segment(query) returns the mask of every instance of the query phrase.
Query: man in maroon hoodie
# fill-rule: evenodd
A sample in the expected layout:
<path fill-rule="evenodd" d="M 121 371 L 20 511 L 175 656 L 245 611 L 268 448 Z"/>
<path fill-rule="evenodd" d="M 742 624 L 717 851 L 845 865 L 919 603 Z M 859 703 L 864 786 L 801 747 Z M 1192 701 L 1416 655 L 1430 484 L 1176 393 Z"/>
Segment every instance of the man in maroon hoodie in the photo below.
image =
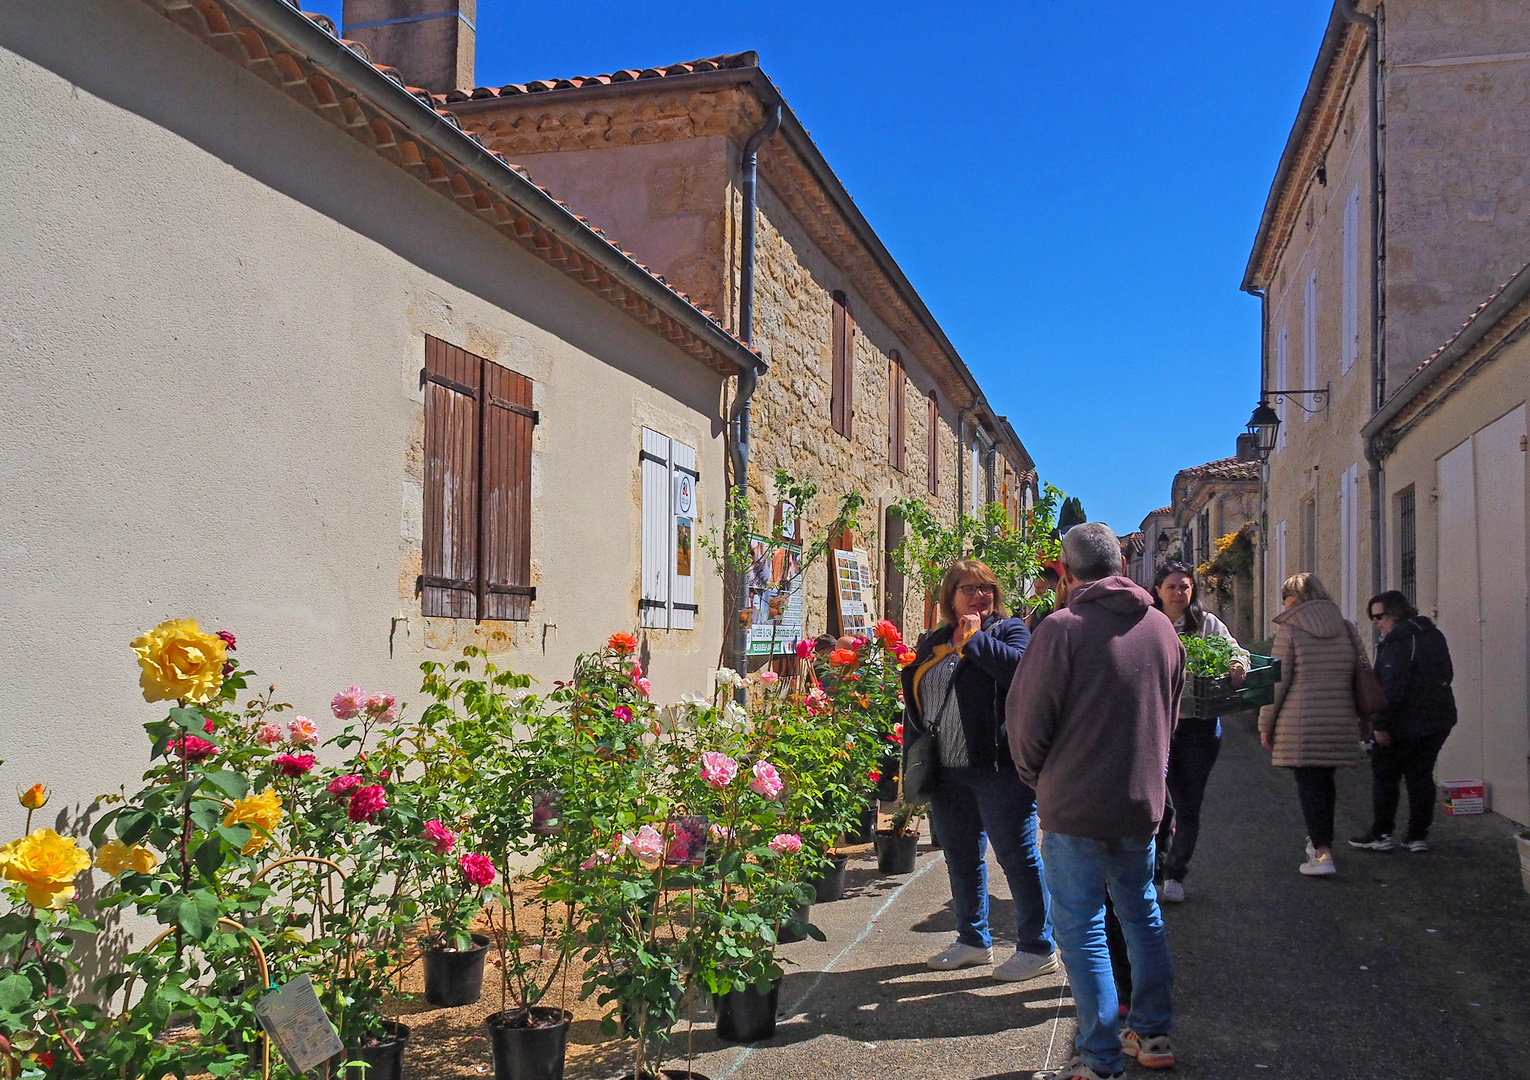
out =
<path fill-rule="evenodd" d="M 1062 542 L 1067 605 L 1038 625 L 1008 695 L 1006 724 L 1011 752 L 1022 779 L 1035 788 L 1043 840 L 1042 851 L 1056 938 L 1073 990 L 1078 1020 L 1077 1057 L 1060 1070 L 1035 1074 L 1039 1078 L 1094 1080 L 1123 1074 L 1125 1054 L 1149 1068 L 1171 1068 L 1175 1061 L 1170 1044 L 1172 967 L 1154 885 L 1154 837 L 1165 809 L 1167 757 L 1184 684 L 1184 650 L 1171 623 L 1142 588 L 1125 576 L 1118 539 L 1103 523 L 1083 523 L 1069 530 Z M 1105 899 L 1109 891 L 1132 957 L 1132 999 L 1125 1030 L 1117 1034 L 1118 1004 L 1105 935 Z"/>

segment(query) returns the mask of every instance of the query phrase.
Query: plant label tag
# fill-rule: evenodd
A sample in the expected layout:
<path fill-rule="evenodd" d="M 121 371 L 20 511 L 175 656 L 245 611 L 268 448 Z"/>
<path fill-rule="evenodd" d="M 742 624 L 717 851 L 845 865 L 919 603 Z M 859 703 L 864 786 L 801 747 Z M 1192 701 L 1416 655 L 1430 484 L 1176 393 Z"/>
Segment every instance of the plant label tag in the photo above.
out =
<path fill-rule="evenodd" d="M 290 1070 L 296 1074 L 303 1074 L 343 1053 L 344 1048 L 312 985 L 310 978 L 304 974 L 256 1001 L 255 1010 L 258 1019 Z"/>

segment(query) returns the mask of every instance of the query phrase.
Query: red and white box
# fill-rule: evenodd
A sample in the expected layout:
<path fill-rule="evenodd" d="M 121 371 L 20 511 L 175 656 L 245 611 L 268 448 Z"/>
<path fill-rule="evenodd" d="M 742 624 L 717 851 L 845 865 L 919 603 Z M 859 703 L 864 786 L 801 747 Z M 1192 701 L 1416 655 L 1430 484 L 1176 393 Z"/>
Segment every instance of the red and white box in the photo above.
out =
<path fill-rule="evenodd" d="M 1487 808 L 1487 792 L 1485 783 L 1479 779 L 1442 780 L 1441 784 L 1445 797 L 1444 808 L 1446 813 L 1456 816 L 1483 814 Z"/>

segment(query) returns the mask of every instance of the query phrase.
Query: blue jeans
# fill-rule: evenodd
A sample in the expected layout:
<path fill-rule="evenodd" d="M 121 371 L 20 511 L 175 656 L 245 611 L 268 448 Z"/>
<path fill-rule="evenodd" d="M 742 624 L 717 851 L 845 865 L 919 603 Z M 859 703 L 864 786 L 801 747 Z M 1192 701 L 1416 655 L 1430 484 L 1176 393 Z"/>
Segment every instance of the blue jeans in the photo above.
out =
<path fill-rule="evenodd" d="M 1035 794 L 1008 765 L 997 769 L 946 768 L 941 771 L 939 788 L 931 799 L 930 814 L 945 854 L 960 943 L 981 948 L 991 947 L 988 882 L 985 852 L 989 839 L 1008 882 L 1017 913 L 1017 948 L 1023 952 L 1049 956 L 1054 950 L 1044 873 L 1036 842 Z"/>
<path fill-rule="evenodd" d="M 1113 1074 L 1125 1069 L 1118 1033 L 1118 999 L 1107 946 L 1105 926 L 1105 904 L 1107 889 L 1125 936 L 1131 968 L 1132 996 L 1127 1024 L 1141 1036 L 1167 1034 L 1171 1028 L 1173 970 L 1153 879 L 1155 839 L 1089 839 L 1048 832 L 1044 837 L 1042 848 L 1058 944 L 1074 995 L 1078 1024 L 1077 1053 L 1084 1063 L 1100 1073 Z"/>

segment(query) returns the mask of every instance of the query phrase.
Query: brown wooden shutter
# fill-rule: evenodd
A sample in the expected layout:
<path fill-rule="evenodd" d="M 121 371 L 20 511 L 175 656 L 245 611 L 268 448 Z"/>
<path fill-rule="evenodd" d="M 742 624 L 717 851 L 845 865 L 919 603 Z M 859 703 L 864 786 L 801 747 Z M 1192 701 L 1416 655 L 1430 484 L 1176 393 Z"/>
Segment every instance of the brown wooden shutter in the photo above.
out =
<path fill-rule="evenodd" d="M 888 379 L 889 391 L 888 406 L 889 428 L 889 465 L 901 472 L 905 470 L 905 432 L 906 426 L 905 375 L 899 352 L 892 349 L 889 359 Z"/>
<path fill-rule="evenodd" d="M 831 354 L 832 360 L 831 383 L 831 418 L 834 431 L 851 438 L 853 412 L 854 324 L 848 311 L 844 293 L 837 291 L 832 294 Z"/>
<path fill-rule="evenodd" d="M 933 390 L 929 393 L 927 405 L 927 487 L 930 494 L 939 496 L 939 407 L 937 394 Z"/>
<path fill-rule="evenodd" d="M 424 379 L 425 407 L 425 476 L 421 594 L 423 615 L 462 618 L 478 618 L 479 482 L 479 406 L 482 360 L 439 339 L 427 337 Z"/>
<path fill-rule="evenodd" d="M 527 621 L 535 591 L 530 582 L 531 482 L 532 435 L 538 416 L 532 408 L 532 380 L 487 360 L 483 361 L 481 549 L 483 570 L 480 609 L 482 619 Z"/>

